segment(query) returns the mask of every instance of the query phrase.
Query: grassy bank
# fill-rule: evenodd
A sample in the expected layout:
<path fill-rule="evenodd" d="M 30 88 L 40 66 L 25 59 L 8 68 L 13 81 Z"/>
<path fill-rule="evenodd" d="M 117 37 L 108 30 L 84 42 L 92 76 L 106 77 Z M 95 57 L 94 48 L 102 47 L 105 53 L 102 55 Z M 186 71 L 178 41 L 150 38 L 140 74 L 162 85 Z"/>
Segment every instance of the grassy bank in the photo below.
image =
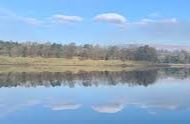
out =
<path fill-rule="evenodd" d="M 45 58 L 37 57 L 33 58 L 25 57 L 12 57 L 0 56 L 0 73 L 5 72 L 62 72 L 69 71 L 73 72 L 86 71 L 128 71 L 145 68 L 156 67 L 156 68 L 161 67 L 190 67 L 190 65 L 178 64 L 155 64 L 147 62 L 134 61 L 130 61 L 110 60 L 80 60 L 77 58 L 70 59 L 58 58 Z"/>
<path fill-rule="evenodd" d="M 25 57 L 8 57 L 0 56 L 0 65 L 21 65 L 38 66 L 130 66 L 128 67 L 136 66 L 140 66 L 150 64 L 146 62 L 129 61 L 113 60 L 81 60 L 77 58 L 70 59 L 60 58 L 45 58 L 37 57 L 33 58 Z"/>
<path fill-rule="evenodd" d="M 142 68 L 152 64 L 145 62 L 130 61 L 110 60 L 106 60 L 108 61 L 102 60 L 80 60 L 77 58 L 70 59 L 58 58 L 45 58 L 37 57 L 33 58 L 25 57 L 10 57 L 0 56 L 0 72 L 45 72 L 43 71 L 50 72 L 63 72 L 67 71 L 76 72 L 83 70 L 81 71 L 121 71 L 123 70 L 128 71 L 133 70 L 138 68 Z"/>

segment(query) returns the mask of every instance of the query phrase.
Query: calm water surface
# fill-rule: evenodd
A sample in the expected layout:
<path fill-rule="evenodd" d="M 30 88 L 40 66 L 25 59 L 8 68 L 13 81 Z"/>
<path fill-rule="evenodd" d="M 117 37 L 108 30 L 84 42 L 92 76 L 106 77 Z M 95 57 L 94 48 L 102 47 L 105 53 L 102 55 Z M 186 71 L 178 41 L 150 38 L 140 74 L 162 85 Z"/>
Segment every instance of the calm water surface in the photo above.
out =
<path fill-rule="evenodd" d="M 39 73 L 0 73 L 0 124 L 61 124 L 65 123 L 72 124 L 76 123 L 77 124 L 91 123 L 104 124 L 106 123 L 115 124 L 190 124 L 190 69 L 185 69 L 160 69 L 142 70 L 127 72 L 124 71 L 120 72 L 86 72 L 82 71 L 78 73 L 67 72 L 59 73 L 51 73 L 47 72 Z"/>

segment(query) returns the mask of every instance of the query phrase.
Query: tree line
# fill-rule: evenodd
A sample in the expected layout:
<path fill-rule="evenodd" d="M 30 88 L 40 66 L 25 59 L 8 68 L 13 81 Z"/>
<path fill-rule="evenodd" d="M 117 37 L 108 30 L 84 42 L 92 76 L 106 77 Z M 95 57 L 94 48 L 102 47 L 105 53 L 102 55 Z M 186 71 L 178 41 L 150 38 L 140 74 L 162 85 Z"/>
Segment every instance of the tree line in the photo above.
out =
<path fill-rule="evenodd" d="M 29 42 L 21 43 L 9 41 L 0 41 L 0 55 L 2 56 L 17 57 L 35 57 L 56 58 L 64 58 L 71 59 L 74 57 L 78 57 L 79 59 L 83 59 L 104 60 L 123 60 L 121 61 L 129 60 L 146 61 L 162 63 L 190 63 L 190 56 L 188 52 L 186 51 L 175 51 L 171 52 L 169 51 L 157 50 L 154 48 L 147 45 L 142 46 L 138 47 L 128 47 L 124 48 L 116 46 L 104 46 L 87 44 L 81 45 L 77 45 L 74 43 L 64 44 L 66 45 L 55 43 L 39 43 Z"/>

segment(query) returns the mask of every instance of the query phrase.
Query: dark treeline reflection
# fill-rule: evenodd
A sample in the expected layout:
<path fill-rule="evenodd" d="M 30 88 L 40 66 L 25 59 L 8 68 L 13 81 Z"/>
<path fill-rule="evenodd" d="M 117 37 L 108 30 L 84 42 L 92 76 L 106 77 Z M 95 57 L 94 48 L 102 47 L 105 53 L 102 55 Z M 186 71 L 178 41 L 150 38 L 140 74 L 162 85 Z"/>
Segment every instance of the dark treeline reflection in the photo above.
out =
<path fill-rule="evenodd" d="M 29 87 L 44 86 L 48 87 L 53 86 L 65 86 L 74 87 L 78 85 L 86 87 L 91 86 L 108 85 L 112 86 L 113 85 L 126 84 L 130 86 L 140 85 L 145 86 L 147 86 L 156 82 L 156 80 L 160 78 L 173 77 L 177 78 L 182 79 L 189 77 L 190 73 L 190 69 L 152 69 L 154 70 L 149 70 L 133 71 L 127 72 L 123 71 L 119 72 L 110 72 L 106 71 L 102 72 L 89 72 L 81 71 L 77 73 L 67 72 L 59 72 L 55 73 L 47 72 L 35 72 L 31 73 L 27 72 L 17 73 L 1 73 L 0 76 L 0 87 L 13 87 L 20 86 Z"/>
<path fill-rule="evenodd" d="M 162 75 L 160 76 L 165 77 L 171 77 L 177 79 L 185 79 L 190 77 L 190 69 L 188 68 L 164 68 L 166 69 L 162 69 L 161 73 L 162 71 Z"/>

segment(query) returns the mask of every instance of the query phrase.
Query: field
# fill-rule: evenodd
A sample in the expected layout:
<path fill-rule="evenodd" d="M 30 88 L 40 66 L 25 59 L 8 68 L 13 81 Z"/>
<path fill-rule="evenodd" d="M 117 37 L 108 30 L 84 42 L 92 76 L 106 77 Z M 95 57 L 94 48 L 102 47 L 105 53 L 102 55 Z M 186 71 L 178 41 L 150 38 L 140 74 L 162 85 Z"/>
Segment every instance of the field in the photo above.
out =
<path fill-rule="evenodd" d="M 179 64 L 171 64 L 167 65 L 163 64 L 156 64 L 147 62 L 137 61 L 131 61 L 111 60 L 81 60 L 77 58 L 70 59 L 60 58 L 48 58 L 36 57 L 32 58 L 28 57 L 12 57 L 0 56 L 0 73 L 3 72 L 52 72 L 62 72 L 69 71 L 73 72 L 84 71 L 128 71 L 138 69 L 153 67 L 179 67 L 177 68 L 184 67 L 189 67 L 189 65 Z"/>
<path fill-rule="evenodd" d="M 60 58 L 48 58 L 36 57 L 32 58 L 28 57 L 10 57 L 0 56 L 0 65 L 33 65 L 38 66 L 36 65 L 45 66 L 119 66 L 123 65 L 128 66 L 137 66 L 147 64 L 147 62 L 142 62 L 130 61 L 112 60 L 81 60 L 77 58 L 70 59 Z"/>
<path fill-rule="evenodd" d="M 128 61 L 112 60 L 106 60 L 108 61 L 102 60 L 80 60 L 77 58 L 70 59 L 58 58 L 45 58 L 37 57 L 33 58 L 27 57 L 10 57 L 0 56 L 0 72 L 41 72 L 45 71 L 58 72 L 68 71 L 77 72 L 82 70 L 85 71 L 115 71 L 128 70 L 132 70 L 136 68 L 139 68 L 147 66 L 152 64 L 145 62 Z"/>

